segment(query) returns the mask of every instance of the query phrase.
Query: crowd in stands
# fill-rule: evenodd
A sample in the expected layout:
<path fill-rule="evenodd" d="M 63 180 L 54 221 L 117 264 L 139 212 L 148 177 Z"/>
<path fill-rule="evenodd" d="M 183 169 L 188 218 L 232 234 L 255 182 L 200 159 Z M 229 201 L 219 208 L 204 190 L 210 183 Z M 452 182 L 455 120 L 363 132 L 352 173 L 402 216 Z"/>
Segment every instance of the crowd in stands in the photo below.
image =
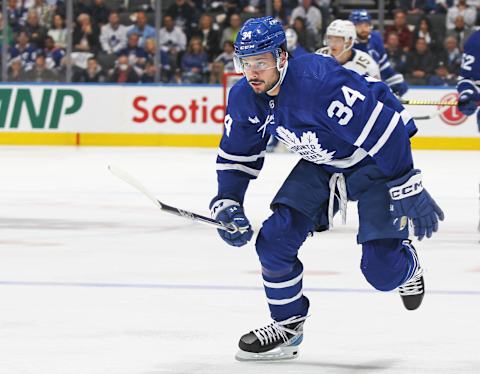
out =
<path fill-rule="evenodd" d="M 153 83 L 157 72 L 164 83 L 220 83 L 224 72 L 234 72 L 233 43 L 244 19 L 263 15 L 265 11 L 265 0 L 176 0 L 163 10 L 162 26 L 158 33 L 159 42 L 157 47 L 152 0 L 74 0 L 74 27 L 72 35 L 72 54 L 66 55 L 67 31 L 65 24 L 66 8 L 64 0 L 7 0 L 8 19 L 4 20 L 0 13 L 0 33 L 6 27 L 8 46 L 8 80 L 14 82 L 26 81 L 51 82 L 64 81 L 67 64 L 71 64 L 74 82 Z M 409 84 L 426 85 L 455 85 L 461 62 L 462 46 L 470 34 L 480 26 L 480 0 L 398 0 L 387 2 L 387 9 L 396 9 L 389 15 L 393 18 L 385 28 L 384 43 L 392 65 L 398 71 L 404 74 Z M 338 15 L 336 0 L 273 0 L 273 16 L 280 20 L 294 37 L 295 45 L 288 45 L 290 51 L 299 50 L 312 52 L 323 45 L 323 36 L 328 23 Z M 159 65 L 154 64 L 157 53 Z"/>

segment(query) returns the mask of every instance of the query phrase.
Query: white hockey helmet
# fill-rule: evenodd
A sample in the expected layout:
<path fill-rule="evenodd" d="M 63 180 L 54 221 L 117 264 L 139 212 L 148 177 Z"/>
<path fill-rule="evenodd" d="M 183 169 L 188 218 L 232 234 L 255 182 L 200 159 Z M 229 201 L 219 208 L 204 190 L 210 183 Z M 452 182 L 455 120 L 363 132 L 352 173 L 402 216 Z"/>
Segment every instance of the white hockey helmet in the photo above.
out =
<path fill-rule="evenodd" d="M 351 21 L 345 20 L 335 20 L 327 27 L 326 34 L 326 43 L 328 46 L 328 37 L 331 36 L 340 37 L 344 38 L 345 44 L 345 50 L 348 50 L 352 48 L 356 38 L 356 30 L 355 26 Z"/>
<path fill-rule="evenodd" d="M 285 32 L 286 36 L 287 50 L 290 51 L 294 48 L 295 48 L 297 44 L 298 38 L 297 34 L 295 30 L 291 28 L 287 28 Z"/>

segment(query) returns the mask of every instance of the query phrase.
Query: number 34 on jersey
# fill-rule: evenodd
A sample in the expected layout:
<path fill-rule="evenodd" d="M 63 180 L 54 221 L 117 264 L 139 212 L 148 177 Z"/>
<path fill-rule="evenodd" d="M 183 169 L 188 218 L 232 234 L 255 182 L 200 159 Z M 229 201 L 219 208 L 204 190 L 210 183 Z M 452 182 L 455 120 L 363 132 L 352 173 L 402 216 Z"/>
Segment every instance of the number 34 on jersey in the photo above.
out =
<path fill-rule="evenodd" d="M 353 117 L 353 106 L 357 100 L 364 101 L 366 97 L 358 91 L 344 85 L 341 89 L 343 94 L 344 102 L 337 100 L 332 101 L 327 110 L 327 115 L 332 119 L 335 115 L 338 119 L 338 123 L 343 126 L 346 126 Z"/>

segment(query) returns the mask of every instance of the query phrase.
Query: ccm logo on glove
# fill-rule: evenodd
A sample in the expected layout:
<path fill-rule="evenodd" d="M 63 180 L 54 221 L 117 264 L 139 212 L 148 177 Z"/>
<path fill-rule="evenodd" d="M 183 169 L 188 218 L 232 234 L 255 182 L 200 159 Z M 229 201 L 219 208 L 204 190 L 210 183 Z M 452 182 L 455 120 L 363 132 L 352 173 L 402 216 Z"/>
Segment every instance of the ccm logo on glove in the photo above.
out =
<path fill-rule="evenodd" d="M 413 196 L 423 191 L 422 178 L 422 174 L 416 174 L 411 177 L 408 181 L 403 184 L 399 186 L 394 187 L 389 190 L 390 194 L 392 200 L 399 200 L 408 197 Z"/>

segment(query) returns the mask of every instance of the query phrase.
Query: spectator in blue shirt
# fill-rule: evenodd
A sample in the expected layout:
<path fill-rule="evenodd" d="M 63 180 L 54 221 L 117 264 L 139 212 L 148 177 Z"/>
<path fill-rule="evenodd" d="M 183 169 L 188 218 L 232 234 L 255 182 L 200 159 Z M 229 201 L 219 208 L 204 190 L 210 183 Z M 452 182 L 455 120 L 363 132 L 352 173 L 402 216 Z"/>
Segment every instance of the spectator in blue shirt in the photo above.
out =
<path fill-rule="evenodd" d="M 181 61 L 182 81 L 186 83 L 202 83 L 204 80 L 204 76 L 207 70 L 208 62 L 208 57 L 206 53 L 203 49 L 203 47 L 201 39 L 197 37 L 192 37 L 189 44 L 187 51 L 182 57 Z"/>
<path fill-rule="evenodd" d="M 145 61 L 147 54 L 143 48 L 139 47 L 139 36 L 135 33 L 131 33 L 128 38 L 127 47 L 117 52 L 118 56 L 126 55 L 128 58 L 129 64 L 133 66 L 136 65 L 142 65 Z"/>
<path fill-rule="evenodd" d="M 30 45 L 29 38 L 27 33 L 22 31 L 19 34 L 17 38 L 17 44 L 11 48 L 10 53 L 11 59 L 14 59 L 16 57 L 20 57 L 22 64 L 23 69 L 26 71 L 32 68 L 34 64 L 36 55 L 37 48 L 31 44 Z"/>
<path fill-rule="evenodd" d="M 136 13 L 136 24 L 130 28 L 130 29 L 127 33 L 127 37 L 133 34 L 137 34 L 139 37 L 139 41 L 138 46 L 143 48 L 147 39 L 151 38 L 155 38 L 155 28 L 147 24 L 147 19 L 144 11 L 140 11 Z"/>

